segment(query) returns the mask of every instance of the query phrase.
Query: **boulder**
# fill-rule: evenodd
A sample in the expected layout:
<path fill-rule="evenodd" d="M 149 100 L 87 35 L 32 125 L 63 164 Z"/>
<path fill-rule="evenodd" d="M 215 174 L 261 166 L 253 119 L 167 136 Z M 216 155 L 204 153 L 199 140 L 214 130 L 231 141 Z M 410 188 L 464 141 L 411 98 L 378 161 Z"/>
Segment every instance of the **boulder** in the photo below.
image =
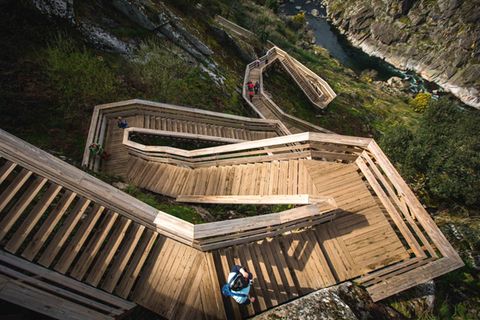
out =
<path fill-rule="evenodd" d="M 383 320 L 390 319 L 397 320 L 406 319 L 400 314 L 391 308 L 380 304 L 373 303 L 367 292 L 363 289 L 348 282 L 342 284 L 319 290 L 288 303 L 272 309 L 253 318 L 253 319 L 258 320 L 308 319 L 315 320 L 351 320 L 370 319 Z"/>
<path fill-rule="evenodd" d="M 122 41 L 113 35 L 109 33 L 100 27 L 88 22 L 80 22 L 77 27 L 78 29 L 89 43 L 90 43 L 96 48 L 105 51 L 110 52 L 114 52 L 122 54 L 127 56 L 131 55 L 132 51 L 132 46 Z"/>
<path fill-rule="evenodd" d="M 158 28 L 158 23 L 153 21 L 148 17 L 146 12 L 145 7 L 140 4 L 139 1 L 131 0 L 130 1 L 126 0 L 113 0 L 112 4 L 115 8 L 121 12 L 132 21 L 144 28 L 152 31 Z"/>
<path fill-rule="evenodd" d="M 403 90 L 408 89 L 409 85 L 408 81 L 405 80 L 399 77 L 393 76 L 387 80 L 387 84 L 391 87 L 399 90 Z"/>
<path fill-rule="evenodd" d="M 114 7 L 122 13 L 133 22 L 147 30 L 153 31 L 159 35 L 164 36 L 195 58 L 201 61 L 205 60 L 207 56 L 213 55 L 213 51 L 183 26 L 181 19 L 174 14 L 163 5 L 155 6 L 145 1 L 137 0 L 114 0 L 112 3 Z"/>
<path fill-rule="evenodd" d="M 319 15 L 320 14 L 318 9 L 312 9 L 310 13 L 311 13 L 312 16 L 318 17 Z"/>
<path fill-rule="evenodd" d="M 34 7 L 42 13 L 50 17 L 55 17 L 67 20 L 73 23 L 75 18 L 73 4 L 73 0 L 31 0 Z"/>

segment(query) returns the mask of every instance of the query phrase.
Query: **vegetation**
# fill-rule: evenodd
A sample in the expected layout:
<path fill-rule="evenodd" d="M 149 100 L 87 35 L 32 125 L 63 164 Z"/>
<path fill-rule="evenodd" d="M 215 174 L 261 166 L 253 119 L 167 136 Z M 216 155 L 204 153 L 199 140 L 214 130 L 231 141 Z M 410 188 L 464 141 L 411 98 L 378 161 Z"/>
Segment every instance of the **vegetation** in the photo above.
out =
<path fill-rule="evenodd" d="M 168 202 L 167 198 L 160 196 L 157 194 L 142 190 L 134 186 L 130 185 L 124 191 L 143 202 L 159 210 L 163 211 L 186 221 L 196 224 L 204 222 L 201 216 L 197 212 L 196 210 L 189 206 Z"/>
<path fill-rule="evenodd" d="M 414 111 L 422 113 L 426 110 L 431 100 L 431 94 L 423 92 L 419 92 L 409 103 L 412 107 Z"/>
<path fill-rule="evenodd" d="M 414 131 L 402 126 L 395 126 L 387 131 L 381 141 L 384 150 L 398 166 L 404 176 L 425 199 L 426 203 L 435 206 L 439 205 L 452 207 L 454 205 L 466 206 L 472 208 L 477 208 L 480 204 L 480 137 L 477 129 L 480 118 L 480 114 L 475 111 L 460 108 L 456 103 L 443 99 L 442 100 L 431 103 L 420 120 L 418 128 Z"/>

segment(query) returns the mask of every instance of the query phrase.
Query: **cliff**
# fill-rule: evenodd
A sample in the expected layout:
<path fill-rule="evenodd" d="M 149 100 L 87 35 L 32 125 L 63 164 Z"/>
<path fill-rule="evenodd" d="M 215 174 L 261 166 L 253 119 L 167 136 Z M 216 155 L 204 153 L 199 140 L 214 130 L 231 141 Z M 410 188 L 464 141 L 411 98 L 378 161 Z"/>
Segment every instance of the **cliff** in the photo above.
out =
<path fill-rule="evenodd" d="M 446 90 L 452 92 L 465 103 L 480 109 L 480 9 L 480 0 L 403 0 L 399 1 L 387 0 L 325 0 L 329 17 L 341 32 L 345 34 L 354 45 L 361 48 L 368 53 L 383 58 L 400 69 L 413 69 L 428 80 L 436 82 Z"/>

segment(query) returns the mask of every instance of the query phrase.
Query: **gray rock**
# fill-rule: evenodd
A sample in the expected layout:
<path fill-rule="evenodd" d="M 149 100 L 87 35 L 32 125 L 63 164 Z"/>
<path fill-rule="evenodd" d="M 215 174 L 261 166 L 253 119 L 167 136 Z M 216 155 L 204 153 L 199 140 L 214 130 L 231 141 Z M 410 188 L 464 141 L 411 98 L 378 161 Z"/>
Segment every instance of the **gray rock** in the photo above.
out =
<path fill-rule="evenodd" d="M 156 34 L 164 36 L 187 52 L 198 60 L 203 61 L 209 56 L 213 54 L 212 50 L 184 27 L 180 19 L 171 12 L 165 6 L 154 6 L 145 1 L 139 0 L 114 0 L 112 3 L 116 9 L 123 13 L 127 17 L 138 25 L 148 30 L 155 31 Z"/>
<path fill-rule="evenodd" d="M 342 284 L 319 290 L 288 303 L 272 309 L 253 318 L 257 320 L 307 319 L 312 320 L 358 320 L 362 319 L 391 320 L 396 320 L 405 319 L 398 312 L 384 305 L 373 303 L 368 294 L 365 290 L 348 282 Z"/>
<path fill-rule="evenodd" d="M 107 32 L 100 27 L 86 22 L 82 22 L 78 25 L 78 29 L 90 43 L 98 49 L 106 51 L 119 53 L 125 55 L 130 56 L 132 52 L 132 47 L 111 34 Z"/>
<path fill-rule="evenodd" d="M 251 46 L 239 39 L 238 40 L 234 38 L 224 31 L 224 30 L 211 25 L 209 31 L 218 41 L 224 47 L 232 49 L 244 62 L 249 63 L 257 58 L 254 50 Z"/>
<path fill-rule="evenodd" d="M 112 4 L 115 8 L 121 12 L 131 20 L 136 23 L 140 26 L 148 30 L 154 31 L 158 26 L 158 25 L 150 20 L 147 15 L 145 11 L 143 6 L 137 1 L 133 0 L 129 1 L 130 0 L 113 0 Z"/>
<path fill-rule="evenodd" d="M 424 0 L 409 1 L 385 0 L 380 1 L 360 0 L 347 4 L 342 0 L 324 0 L 327 5 L 327 12 L 329 17 L 355 46 L 359 47 L 367 53 L 381 58 L 401 69 L 410 69 L 414 70 L 427 80 L 435 82 L 446 91 L 450 91 L 465 103 L 480 109 L 480 98 L 477 94 L 480 90 L 480 79 L 477 68 L 480 57 L 480 0 L 440 0 L 436 1 Z"/>
<path fill-rule="evenodd" d="M 38 10 L 43 14 L 47 15 L 50 17 L 56 17 L 64 19 L 74 23 L 75 17 L 73 6 L 73 0 L 31 0 L 34 7 Z"/>

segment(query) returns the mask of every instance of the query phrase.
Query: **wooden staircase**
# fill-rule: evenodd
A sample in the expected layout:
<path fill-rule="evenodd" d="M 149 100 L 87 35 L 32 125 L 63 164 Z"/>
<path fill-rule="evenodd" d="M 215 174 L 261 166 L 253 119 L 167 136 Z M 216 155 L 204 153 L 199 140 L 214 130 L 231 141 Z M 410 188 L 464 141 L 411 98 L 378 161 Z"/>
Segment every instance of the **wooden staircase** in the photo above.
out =
<path fill-rule="evenodd" d="M 2 158 L 3 188 L 0 197 L 0 205 L 3 214 L 0 223 L 0 245 L 4 250 L 29 261 L 111 293 L 115 292 L 120 297 L 127 298 L 158 235 L 144 226 L 118 214 L 96 202 L 17 165 L 11 170 L 13 163 Z M 129 260 L 131 267 L 126 267 Z"/>

